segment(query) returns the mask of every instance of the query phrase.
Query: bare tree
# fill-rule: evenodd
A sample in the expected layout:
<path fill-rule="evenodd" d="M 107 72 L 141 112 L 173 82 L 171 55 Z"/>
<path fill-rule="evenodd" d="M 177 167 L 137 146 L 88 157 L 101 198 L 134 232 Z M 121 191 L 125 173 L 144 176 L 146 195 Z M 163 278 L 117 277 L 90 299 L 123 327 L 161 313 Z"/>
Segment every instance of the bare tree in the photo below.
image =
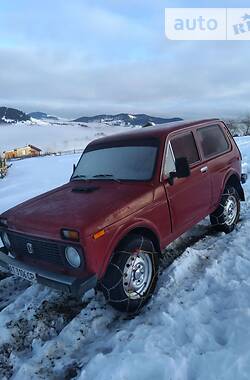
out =
<path fill-rule="evenodd" d="M 243 122 L 246 126 L 246 130 L 245 135 L 250 135 L 250 114 L 248 113 L 242 120 L 242 124 Z"/>
<path fill-rule="evenodd" d="M 236 121 L 232 119 L 229 119 L 225 121 L 228 128 L 233 136 L 237 136 L 238 134 L 238 126 Z"/>

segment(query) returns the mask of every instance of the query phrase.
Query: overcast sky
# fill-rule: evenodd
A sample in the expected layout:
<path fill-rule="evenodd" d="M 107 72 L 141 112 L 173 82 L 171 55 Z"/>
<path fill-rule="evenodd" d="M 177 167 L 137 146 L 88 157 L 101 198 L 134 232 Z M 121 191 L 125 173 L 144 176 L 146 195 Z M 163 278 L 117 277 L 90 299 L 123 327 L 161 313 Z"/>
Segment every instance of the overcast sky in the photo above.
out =
<path fill-rule="evenodd" d="M 185 118 L 214 116 L 227 117 L 250 112 L 250 41 L 238 42 L 221 41 L 199 42 L 180 42 L 167 40 L 165 36 L 164 11 L 166 7 L 249 7 L 249 1 L 213 1 L 121 0 L 1 0 L 0 7 L 0 104 L 19 108 L 27 112 L 34 111 L 43 111 L 68 118 L 99 113 L 144 113 L 166 116 L 181 116 Z"/>

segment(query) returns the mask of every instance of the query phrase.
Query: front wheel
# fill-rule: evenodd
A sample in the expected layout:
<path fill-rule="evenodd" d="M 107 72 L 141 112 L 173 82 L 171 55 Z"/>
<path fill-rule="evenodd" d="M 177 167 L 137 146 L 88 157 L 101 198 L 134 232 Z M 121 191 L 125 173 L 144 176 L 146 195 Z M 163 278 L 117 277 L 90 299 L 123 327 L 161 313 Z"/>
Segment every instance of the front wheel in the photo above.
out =
<path fill-rule="evenodd" d="M 237 190 L 233 186 L 229 186 L 225 188 L 225 189 L 221 199 L 219 207 L 215 211 L 215 212 L 210 215 L 211 224 L 215 226 L 218 230 L 227 233 L 229 233 L 233 231 L 239 219 L 240 215 L 240 199 Z"/>
<path fill-rule="evenodd" d="M 148 301 L 154 290 L 156 285 L 158 275 L 159 255 L 156 251 L 153 242 L 149 239 L 143 236 L 135 235 L 131 235 L 126 238 L 115 253 L 104 277 L 100 284 L 105 297 L 110 304 L 116 309 L 123 312 L 134 313 L 138 312 Z"/>

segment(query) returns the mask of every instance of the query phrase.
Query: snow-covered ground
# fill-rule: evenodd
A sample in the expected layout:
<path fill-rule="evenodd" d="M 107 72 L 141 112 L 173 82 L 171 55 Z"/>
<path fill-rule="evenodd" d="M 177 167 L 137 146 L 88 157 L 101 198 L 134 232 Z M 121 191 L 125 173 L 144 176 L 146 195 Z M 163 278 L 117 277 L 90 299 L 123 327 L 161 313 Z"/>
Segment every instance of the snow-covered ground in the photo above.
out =
<path fill-rule="evenodd" d="M 108 125 L 99 123 L 90 123 L 62 122 L 40 121 L 33 119 L 34 121 L 21 122 L 16 124 L 0 124 L 0 156 L 3 151 L 9 150 L 31 144 L 36 146 L 41 149 L 42 149 L 43 153 L 52 152 L 64 151 L 76 149 L 84 149 L 89 141 L 97 138 L 124 130 L 124 127 Z"/>
<path fill-rule="evenodd" d="M 249 380 L 250 374 L 250 228 L 250 205 L 247 201 L 242 207 L 241 219 L 235 231 L 229 235 L 213 232 L 208 220 L 203 221 L 174 242 L 166 249 L 156 293 L 146 308 L 136 317 L 129 319 L 115 311 L 107 305 L 101 294 L 90 294 L 83 304 L 67 296 L 63 296 L 50 289 L 37 285 L 31 285 L 23 280 L 2 275 L 0 285 L 0 379 L 13 379 L 20 380 L 39 379 L 64 380 L 68 379 L 93 380 Z M 0 182 L 0 212 L 30 197 L 66 182 L 71 174 L 73 164 L 78 158 L 77 154 L 70 156 L 34 158 L 14 163 L 9 172 L 8 177 Z M 238 142 L 241 148 L 245 161 L 250 163 L 250 138 L 239 138 Z M 246 193 L 250 188 L 250 182 L 245 185 Z"/>
<path fill-rule="evenodd" d="M 8 176 L 1 180 L 0 181 L 0 213 L 11 207 L 12 207 L 21 202 L 44 192 L 61 185 L 69 180 L 73 170 L 73 164 L 76 164 L 81 154 L 73 154 L 71 155 L 39 157 L 15 161 L 11 163 L 12 165 L 8 172 Z"/>

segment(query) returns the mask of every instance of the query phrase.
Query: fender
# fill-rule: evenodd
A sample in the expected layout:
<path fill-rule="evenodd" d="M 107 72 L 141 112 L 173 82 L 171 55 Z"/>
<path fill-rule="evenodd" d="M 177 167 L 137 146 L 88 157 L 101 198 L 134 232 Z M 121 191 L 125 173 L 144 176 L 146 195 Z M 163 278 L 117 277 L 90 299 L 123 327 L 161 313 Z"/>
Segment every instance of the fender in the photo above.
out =
<path fill-rule="evenodd" d="M 235 185 L 240 197 L 241 201 L 245 201 L 245 198 L 244 191 L 241 184 L 241 179 L 238 172 L 232 169 L 230 169 L 227 173 L 224 179 L 224 180 L 220 195 L 220 200 L 227 183 L 230 183 L 230 178 L 232 178 L 231 182 L 232 182 L 233 185 Z"/>
<path fill-rule="evenodd" d="M 131 220 L 127 220 L 126 222 L 118 227 L 116 225 L 112 225 L 112 230 L 116 228 L 116 230 L 111 239 L 109 244 L 106 248 L 104 256 L 104 260 L 101 266 L 101 269 L 97 277 L 100 278 L 104 275 L 109 264 L 114 254 L 116 248 L 121 241 L 130 233 L 137 229 L 145 229 L 152 233 L 158 241 L 159 248 L 160 246 L 160 236 L 159 232 L 157 228 L 153 223 L 148 220 L 138 217 L 132 225 Z"/>

